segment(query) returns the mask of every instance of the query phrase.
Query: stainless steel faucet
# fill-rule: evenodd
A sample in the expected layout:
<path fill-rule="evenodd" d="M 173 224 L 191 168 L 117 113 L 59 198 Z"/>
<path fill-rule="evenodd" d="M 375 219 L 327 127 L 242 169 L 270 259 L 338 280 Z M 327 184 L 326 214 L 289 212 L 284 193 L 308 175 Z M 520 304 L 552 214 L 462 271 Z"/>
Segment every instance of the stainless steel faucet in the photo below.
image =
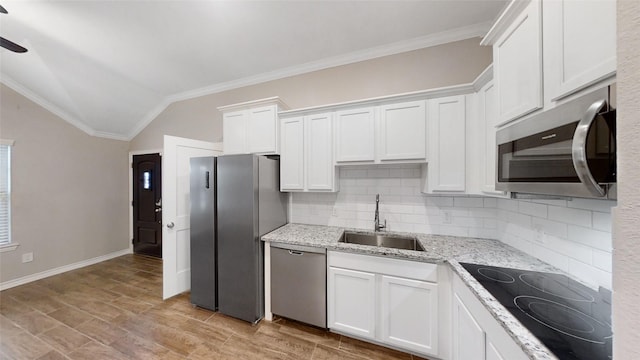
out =
<path fill-rule="evenodd" d="M 384 220 L 384 224 L 382 225 L 380 224 L 379 213 L 379 194 L 376 194 L 376 205 L 375 212 L 374 227 L 374 231 L 377 232 L 382 230 L 386 228 L 386 219 Z"/>

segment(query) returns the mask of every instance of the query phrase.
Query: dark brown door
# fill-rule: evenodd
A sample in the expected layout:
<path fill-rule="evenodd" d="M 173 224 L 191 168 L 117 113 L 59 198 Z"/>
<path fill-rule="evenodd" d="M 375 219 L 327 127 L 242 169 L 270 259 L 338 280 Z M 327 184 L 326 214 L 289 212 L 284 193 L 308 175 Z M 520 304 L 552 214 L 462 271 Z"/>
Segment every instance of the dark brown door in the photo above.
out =
<path fill-rule="evenodd" d="M 133 170 L 133 243 L 134 253 L 148 255 L 162 258 L 162 207 L 161 196 L 162 192 L 161 185 L 161 155 L 157 154 L 134 155 L 132 164 Z"/>

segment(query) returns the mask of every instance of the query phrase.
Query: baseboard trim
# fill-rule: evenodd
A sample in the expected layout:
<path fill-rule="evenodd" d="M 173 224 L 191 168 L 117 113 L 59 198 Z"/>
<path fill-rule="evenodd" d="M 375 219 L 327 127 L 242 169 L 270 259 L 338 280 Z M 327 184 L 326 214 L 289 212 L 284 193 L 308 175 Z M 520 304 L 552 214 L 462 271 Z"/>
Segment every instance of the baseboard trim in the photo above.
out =
<path fill-rule="evenodd" d="M 132 249 L 128 248 L 122 250 L 104 255 L 63 266 L 37 273 L 29 275 L 12 280 L 10 280 L 0 283 L 0 291 L 39 280 L 45 278 L 91 265 L 124 255 L 132 253 Z"/>

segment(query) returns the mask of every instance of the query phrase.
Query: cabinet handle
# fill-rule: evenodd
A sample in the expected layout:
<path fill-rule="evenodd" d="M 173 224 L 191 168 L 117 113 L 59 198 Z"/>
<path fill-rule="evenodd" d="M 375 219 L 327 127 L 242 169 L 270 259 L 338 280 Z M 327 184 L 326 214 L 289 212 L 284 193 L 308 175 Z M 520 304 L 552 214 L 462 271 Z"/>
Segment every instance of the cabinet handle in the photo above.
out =
<path fill-rule="evenodd" d="M 304 253 L 299 251 L 289 250 L 288 249 L 288 253 L 291 255 L 297 256 L 301 256 L 305 254 Z"/>

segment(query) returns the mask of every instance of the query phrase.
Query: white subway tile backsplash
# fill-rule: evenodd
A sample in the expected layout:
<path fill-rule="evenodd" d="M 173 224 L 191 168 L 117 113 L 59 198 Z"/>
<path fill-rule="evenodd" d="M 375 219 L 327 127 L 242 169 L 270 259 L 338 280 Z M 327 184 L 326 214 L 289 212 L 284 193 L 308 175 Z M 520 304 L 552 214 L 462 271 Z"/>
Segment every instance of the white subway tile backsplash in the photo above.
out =
<path fill-rule="evenodd" d="M 611 272 L 612 266 L 612 253 L 593 249 L 593 255 L 592 262 L 593 266 L 605 271 Z"/>
<path fill-rule="evenodd" d="M 546 234 L 562 238 L 567 238 L 568 231 L 568 227 L 566 223 L 544 219 L 534 217 L 532 220 L 532 225 L 534 229 L 538 227 Z"/>
<path fill-rule="evenodd" d="M 541 218 L 547 218 L 547 211 L 548 207 L 547 205 L 530 202 L 524 201 L 518 201 L 518 210 L 520 213 L 529 215 Z"/>
<path fill-rule="evenodd" d="M 588 210 L 592 211 L 607 212 L 611 212 L 611 207 L 615 206 L 616 202 L 607 200 L 586 199 L 580 198 L 575 198 L 567 202 L 567 206 L 571 208 L 576 208 Z"/>
<path fill-rule="evenodd" d="M 427 200 L 427 205 L 432 206 L 441 207 L 445 206 L 446 207 L 451 207 L 455 204 L 454 203 L 453 197 L 439 197 L 435 196 L 437 197 L 428 197 Z"/>
<path fill-rule="evenodd" d="M 592 214 L 593 228 L 599 230 L 607 232 L 612 232 L 612 225 L 611 227 L 612 222 L 611 213 L 593 212 Z"/>
<path fill-rule="evenodd" d="M 565 255 L 559 253 L 548 248 L 541 246 L 537 244 L 532 244 L 532 255 L 566 272 L 568 271 L 569 265 L 569 258 Z"/>
<path fill-rule="evenodd" d="M 568 273 L 572 274 L 586 283 L 586 284 L 591 285 L 595 288 L 598 286 L 602 286 L 608 289 L 612 289 L 612 280 L 610 271 L 605 271 L 581 262 L 573 259 L 569 259 L 569 266 Z"/>
<path fill-rule="evenodd" d="M 497 233 L 495 229 L 482 228 L 469 228 L 469 235 L 470 237 L 487 239 L 496 239 L 497 235 Z"/>
<path fill-rule="evenodd" d="M 340 168 L 340 191 L 336 193 L 295 193 L 291 194 L 290 216 L 291 222 L 358 228 L 366 230 L 373 230 L 375 204 L 375 194 L 380 194 L 380 218 L 387 221 L 388 230 L 497 239 L 570 273 L 588 283 L 611 287 L 611 208 L 616 202 L 580 199 L 566 200 L 519 200 L 478 196 L 426 195 L 421 193 L 420 165 L 404 164 L 399 165 L 356 166 Z"/>
<path fill-rule="evenodd" d="M 543 246 L 560 254 L 562 254 L 588 264 L 592 264 L 592 248 L 587 246 L 559 238 L 551 236 L 545 236 Z"/>
<path fill-rule="evenodd" d="M 509 211 L 513 212 L 517 212 L 518 210 L 518 205 L 517 201 L 512 200 L 508 199 L 497 199 L 497 207 L 500 209 Z"/>
<path fill-rule="evenodd" d="M 483 199 L 485 208 L 496 208 L 497 206 L 497 201 L 498 199 L 490 197 L 488 197 Z"/>
<path fill-rule="evenodd" d="M 565 207 L 553 206 L 548 206 L 548 219 L 562 219 L 562 221 L 567 223 L 572 224 L 588 227 L 592 226 L 591 212 L 587 210 L 578 209 Z"/>
<path fill-rule="evenodd" d="M 612 252 L 612 242 L 610 233 L 577 226 L 569 225 L 568 230 L 568 239 L 575 242 L 589 246 L 596 249 L 602 250 L 608 252 Z"/>
<path fill-rule="evenodd" d="M 454 200 L 454 206 L 457 207 L 464 207 L 469 208 L 473 207 L 476 208 L 480 208 L 484 207 L 484 203 L 483 198 L 477 197 L 455 197 Z"/>
<path fill-rule="evenodd" d="M 453 236 L 469 237 L 469 229 L 465 227 L 448 225 L 440 225 L 439 228 L 439 234 Z"/>

